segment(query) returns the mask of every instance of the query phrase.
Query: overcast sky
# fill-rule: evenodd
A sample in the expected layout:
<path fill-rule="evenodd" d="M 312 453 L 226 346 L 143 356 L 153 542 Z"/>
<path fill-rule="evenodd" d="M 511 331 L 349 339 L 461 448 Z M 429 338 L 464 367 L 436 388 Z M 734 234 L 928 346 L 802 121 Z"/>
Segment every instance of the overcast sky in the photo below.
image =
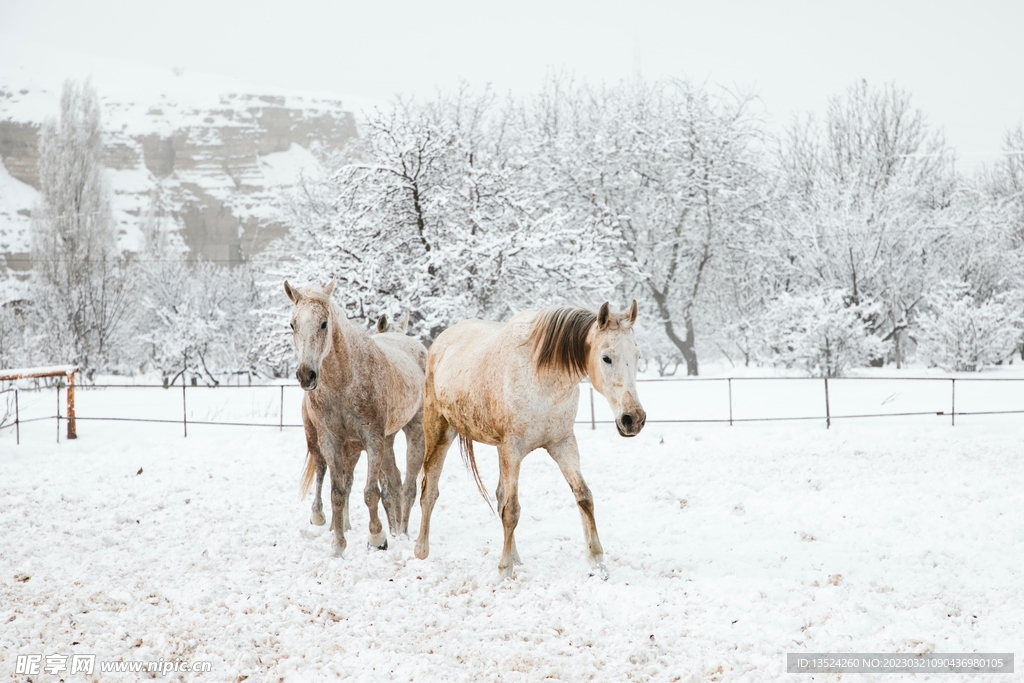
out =
<path fill-rule="evenodd" d="M 933 125 L 941 126 L 966 165 L 994 159 L 1005 131 L 1024 120 L 1024 4 L 1023 0 L 798 2 L 794 0 L 749 2 L 633 0 L 629 2 L 516 0 L 500 3 L 454 0 L 423 0 L 415 2 L 264 1 L 168 0 L 0 0 L 0 41 L 22 41 L 107 57 L 228 75 L 259 86 L 331 92 L 370 101 L 385 101 L 395 94 L 430 94 L 436 86 L 450 87 L 460 79 L 523 93 L 537 88 L 548 69 L 564 70 L 586 80 L 618 80 L 640 71 L 645 77 L 678 76 L 757 91 L 775 122 L 787 122 L 794 112 L 823 111 L 828 96 L 840 93 L 861 77 L 876 85 L 891 81 L 910 91 Z"/>

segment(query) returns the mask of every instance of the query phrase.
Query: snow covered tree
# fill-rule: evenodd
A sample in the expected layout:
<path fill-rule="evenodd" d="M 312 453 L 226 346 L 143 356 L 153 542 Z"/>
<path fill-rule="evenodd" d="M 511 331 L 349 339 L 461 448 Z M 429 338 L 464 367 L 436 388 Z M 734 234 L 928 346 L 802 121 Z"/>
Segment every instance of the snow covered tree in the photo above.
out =
<path fill-rule="evenodd" d="M 1019 293 L 994 295 L 984 301 L 976 301 L 969 292 L 969 285 L 957 282 L 947 282 L 929 292 L 925 309 L 921 314 L 917 332 L 918 356 L 928 364 L 950 371 L 979 371 L 984 367 L 1002 363 L 1016 350 L 1024 325 L 1023 301 Z"/>
<path fill-rule="evenodd" d="M 176 234 L 167 231 L 151 221 L 144 231 L 145 245 L 140 257 L 141 267 L 138 279 L 139 309 L 133 322 L 136 330 L 137 357 L 144 360 L 143 367 L 159 370 L 166 384 L 183 374 L 202 378 L 206 384 L 216 385 L 223 374 L 249 371 L 249 352 L 255 341 L 256 320 L 252 314 L 255 304 L 255 287 L 252 276 L 244 265 L 228 268 L 202 261 L 186 262 L 187 248 Z"/>
<path fill-rule="evenodd" d="M 994 201 L 1006 209 L 1014 237 L 1014 248 L 1024 248 L 1024 124 L 1019 124 L 1016 128 L 1009 131 L 1004 136 L 1002 156 L 989 172 L 987 179 L 988 188 Z"/>
<path fill-rule="evenodd" d="M 327 181 L 308 183 L 291 205 L 289 247 L 295 257 L 281 268 L 298 281 L 323 282 L 332 276 L 340 282 L 336 296 L 351 316 L 370 324 L 382 313 L 411 312 L 411 331 L 429 340 L 456 321 L 473 316 L 504 320 L 515 310 L 609 294 L 620 279 L 614 268 L 606 266 L 608 246 L 591 226 L 566 221 L 564 214 L 547 209 L 524 178 L 531 159 L 508 108 L 499 108 L 491 94 L 475 95 L 465 88 L 450 96 L 442 95 L 428 102 L 399 102 L 387 111 L 375 113 L 365 124 L 362 138 L 348 151 Z"/>
<path fill-rule="evenodd" d="M 62 93 L 59 120 L 49 120 L 42 127 L 39 140 L 39 169 L 41 204 L 33 214 L 31 233 L 32 257 L 34 266 L 32 299 L 33 333 L 48 351 L 47 362 L 67 362 L 79 364 L 88 376 L 117 360 L 113 342 L 127 313 L 129 288 L 127 263 L 119 251 L 110 206 L 110 193 L 103 177 L 100 109 L 96 91 L 87 80 L 81 87 L 72 81 L 65 81 Z"/>
<path fill-rule="evenodd" d="M 751 230 L 763 203 L 763 181 L 758 153 L 759 129 L 748 98 L 715 97 L 702 88 L 683 81 L 645 82 L 638 79 L 615 87 L 591 88 L 555 79 L 540 99 L 533 129 L 545 140 L 543 162 L 551 167 L 552 186 L 548 200 L 565 206 L 579 219 L 610 229 L 622 245 L 616 256 L 626 279 L 627 295 L 637 296 L 651 320 L 656 320 L 686 364 L 688 374 L 697 375 L 696 328 L 706 296 L 705 289 L 731 241 Z"/>
<path fill-rule="evenodd" d="M 840 287 L 848 291 L 851 304 L 871 300 L 879 304 L 879 317 L 870 324 L 888 342 L 891 355 L 899 368 L 905 355 L 904 339 L 934 274 L 944 236 L 953 229 L 956 180 L 952 170 L 953 154 L 938 132 L 928 129 L 923 113 L 911 106 L 909 94 L 891 85 L 877 90 L 863 81 L 849 88 L 845 97 L 832 98 L 822 126 L 811 120 L 796 121 L 779 156 L 785 195 L 777 226 L 781 262 L 789 265 L 782 276 L 794 280 L 792 290 Z"/>
<path fill-rule="evenodd" d="M 801 369 L 809 375 L 819 377 L 840 377 L 851 368 L 865 366 L 882 352 L 882 342 L 869 331 L 876 307 L 864 301 L 853 302 L 851 292 L 834 289 L 824 289 L 798 295 L 782 294 L 772 302 L 763 319 L 763 359 L 770 364 Z"/>

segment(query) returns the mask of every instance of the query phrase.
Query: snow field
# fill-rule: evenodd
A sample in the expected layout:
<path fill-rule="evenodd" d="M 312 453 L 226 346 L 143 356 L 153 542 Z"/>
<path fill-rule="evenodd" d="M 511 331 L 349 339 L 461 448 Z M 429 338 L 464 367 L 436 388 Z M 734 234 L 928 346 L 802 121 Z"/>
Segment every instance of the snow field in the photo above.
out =
<path fill-rule="evenodd" d="M 502 527 L 478 495 L 454 448 L 447 461 L 432 527 L 430 558 L 421 562 L 412 556 L 413 539 L 391 539 L 388 552 L 364 550 L 368 515 L 358 492 L 365 478 L 365 458 L 357 471 L 347 558 L 331 558 L 328 529 L 308 525 L 310 499 L 297 499 L 305 444 L 300 430 L 190 426 L 187 440 L 176 425 L 81 422 L 78 441 L 53 444 L 53 422 L 24 425 L 20 447 L 9 430 L 0 433 L 0 529 L 0 671 L 12 678 L 16 654 L 95 653 L 99 659 L 213 661 L 213 672 L 202 680 L 513 681 L 722 681 L 809 680 L 785 673 L 785 652 L 1024 652 L 1024 548 L 1022 418 L 966 417 L 953 429 L 942 417 L 838 422 L 828 431 L 819 423 L 724 425 L 650 425 L 634 440 L 621 439 L 611 426 L 577 426 L 585 476 L 594 493 L 597 521 L 612 579 L 589 577 L 576 503 L 553 462 L 541 451 L 523 462 L 518 547 L 524 562 L 511 582 L 497 580 Z M 80 394 L 79 412 L 116 413 L 129 404 L 141 411 L 157 390 Z M 233 406 L 256 406 L 277 422 L 275 389 L 247 396 L 243 389 Z M 494 449 L 478 447 L 481 474 L 492 491 L 498 474 Z M 640 393 L 649 412 L 669 410 L 660 396 Z M 957 676 L 918 674 L 916 680 L 956 681 Z M 970 680 L 1013 680 L 1006 676 L 970 676 Z M 842 680 L 874 680 L 871 676 L 845 675 Z M 418 502 L 410 528 L 418 529 Z"/>

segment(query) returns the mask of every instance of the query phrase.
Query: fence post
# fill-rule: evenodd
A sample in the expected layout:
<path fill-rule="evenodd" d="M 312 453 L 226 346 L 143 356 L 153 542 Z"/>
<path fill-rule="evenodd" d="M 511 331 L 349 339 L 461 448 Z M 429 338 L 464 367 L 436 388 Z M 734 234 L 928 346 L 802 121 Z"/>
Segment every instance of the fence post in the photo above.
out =
<path fill-rule="evenodd" d="M 20 421 L 19 398 L 19 393 L 16 387 L 14 391 L 15 405 L 15 417 L 16 439 L 16 445 L 20 445 Z"/>
<path fill-rule="evenodd" d="M 828 430 L 831 424 L 830 411 L 829 397 L 828 384 L 828 377 L 825 377 L 824 380 L 825 393 L 826 413 L 826 424 Z"/>
<path fill-rule="evenodd" d="M 951 406 L 951 426 L 955 426 L 955 378 L 951 378 L 951 387 L 952 391 Z"/>
<path fill-rule="evenodd" d="M 592 430 L 596 430 L 596 424 L 594 406 L 594 393 L 592 385 L 589 390 L 590 392 L 590 400 L 591 418 Z"/>
<path fill-rule="evenodd" d="M 283 431 L 283 399 L 284 387 L 285 386 L 281 385 L 280 390 L 280 403 L 279 414 L 280 418 L 279 425 L 279 431 Z"/>
<path fill-rule="evenodd" d="M 57 409 L 56 420 L 56 440 L 59 445 L 60 429 L 60 421 L 61 417 L 60 412 L 60 394 L 61 382 L 58 380 L 56 384 L 56 405 Z"/>
<path fill-rule="evenodd" d="M 187 383 L 183 372 L 182 377 L 182 390 L 183 412 L 183 421 L 184 437 L 187 438 L 187 416 L 186 393 L 186 385 Z"/>
<path fill-rule="evenodd" d="M 75 415 L 75 370 L 68 375 L 67 398 L 67 439 L 77 439 L 77 429 Z"/>
<path fill-rule="evenodd" d="M 732 391 L 732 379 L 731 376 L 728 380 L 728 386 L 729 408 L 729 425 L 733 427 L 733 414 Z"/>

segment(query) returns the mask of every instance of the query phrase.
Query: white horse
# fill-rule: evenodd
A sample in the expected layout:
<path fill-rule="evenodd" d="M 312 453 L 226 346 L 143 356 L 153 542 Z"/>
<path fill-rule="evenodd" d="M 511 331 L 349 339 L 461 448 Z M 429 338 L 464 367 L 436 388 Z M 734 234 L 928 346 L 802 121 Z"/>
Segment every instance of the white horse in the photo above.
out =
<path fill-rule="evenodd" d="M 317 493 L 322 485 L 325 469 L 330 469 L 331 487 L 333 546 L 336 554 L 342 554 L 346 546 L 347 509 L 355 465 L 362 449 L 368 453 L 368 473 L 363 497 L 370 513 L 369 546 L 386 550 L 387 541 L 378 513 L 378 503 L 382 501 L 392 535 L 406 532 L 410 507 L 415 499 L 417 478 L 423 458 L 422 402 L 426 349 L 415 339 L 396 333 L 370 334 L 347 319 L 330 297 L 335 285 L 333 281 L 322 290 L 312 287 L 301 291 L 284 282 L 284 290 L 294 304 L 291 325 L 299 360 L 297 377 L 304 391 L 302 411 L 309 455 L 303 479 L 303 494 L 317 476 Z M 408 442 L 406 484 L 404 492 L 393 449 L 394 436 L 401 428 Z M 325 522 L 318 494 L 313 503 L 312 523 Z"/>
<path fill-rule="evenodd" d="M 635 436 L 644 427 L 646 416 L 637 396 L 636 383 L 638 352 L 632 328 L 638 314 L 635 300 L 624 315 L 612 314 L 606 301 L 597 313 L 577 308 L 555 308 L 518 314 L 505 324 L 475 320 L 463 321 L 440 334 L 428 352 L 423 420 L 426 443 L 421 500 L 421 526 L 415 549 L 415 556 L 423 560 L 429 553 L 430 517 L 438 496 L 438 482 L 446 454 L 456 435 L 482 494 L 487 497 L 478 473 L 472 447 L 473 440 L 499 447 L 500 478 L 495 496 L 504 529 L 504 545 L 498 568 L 502 577 L 511 577 L 514 563 L 520 563 L 513 534 L 520 516 L 518 497 L 520 463 L 534 449 L 545 448 L 557 464 L 575 496 L 581 514 L 589 558 L 601 578 L 609 578 L 595 524 L 592 495 L 581 474 L 578 448 L 573 429 L 578 407 L 580 379 L 588 376 L 594 388 L 605 396 L 616 416 L 616 427 L 622 436 Z"/>

